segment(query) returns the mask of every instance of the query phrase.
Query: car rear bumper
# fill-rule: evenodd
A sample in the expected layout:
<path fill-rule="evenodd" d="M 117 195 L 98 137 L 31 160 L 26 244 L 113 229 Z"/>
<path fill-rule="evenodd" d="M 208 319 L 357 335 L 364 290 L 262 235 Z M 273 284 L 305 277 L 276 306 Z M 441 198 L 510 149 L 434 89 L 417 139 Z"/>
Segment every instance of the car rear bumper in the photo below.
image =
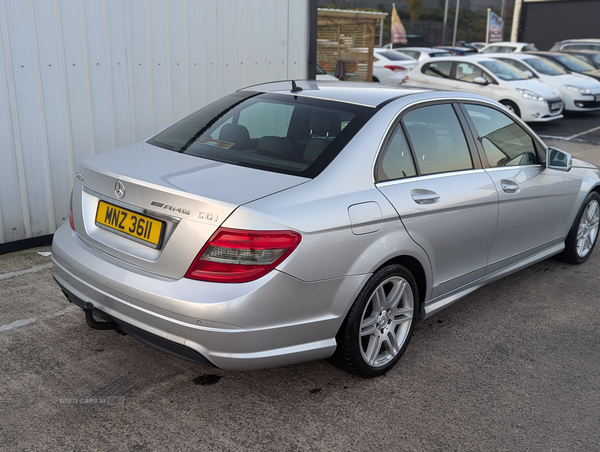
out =
<path fill-rule="evenodd" d="M 85 301 L 93 303 L 97 317 L 116 322 L 121 330 L 152 346 L 185 359 L 226 369 L 241 370 L 278 366 L 328 357 L 335 351 L 335 336 L 349 307 L 369 275 L 362 275 L 307 283 L 275 270 L 264 277 L 250 283 L 234 284 L 209 283 L 185 279 L 171 279 L 155 275 L 118 260 L 86 244 L 65 224 L 55 234 L 53 244 L 54 278 L 70 300 L 81 307 Z"/>

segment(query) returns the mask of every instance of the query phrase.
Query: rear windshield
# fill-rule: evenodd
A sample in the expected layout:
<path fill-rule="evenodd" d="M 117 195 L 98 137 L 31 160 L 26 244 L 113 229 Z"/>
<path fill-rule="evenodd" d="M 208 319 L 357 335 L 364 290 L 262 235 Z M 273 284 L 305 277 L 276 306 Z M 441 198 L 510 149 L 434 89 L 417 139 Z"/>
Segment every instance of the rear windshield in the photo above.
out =
<path fill-rule="evenodd" d="M 375 55 L 380 55 L 384 57 L 389 60 L 398 61 L 414 61 L 414 58 L 408 56 L 397 51 L 391 50 L 390 51 L 378 52 L 375 53 Z"/>
<path fill-rule="evenodd" d="M 449 57 L 453 56 L 453 54 L 447 51 L 442 51 L 444 52 L 433 52 L 428 55 L 433 58 L 442 57 Z"/>
<path fill-rule="evenodd" d="M 299 96 L 244 91 L 234 93 L 218 100 L 183 119 L 148 140 L 149 144 L 177 152 L 225 163 L 306 177 L 315 177 L 329 164 L 375 112 L 374 108 L 338 102 L 306 98 Z"/>

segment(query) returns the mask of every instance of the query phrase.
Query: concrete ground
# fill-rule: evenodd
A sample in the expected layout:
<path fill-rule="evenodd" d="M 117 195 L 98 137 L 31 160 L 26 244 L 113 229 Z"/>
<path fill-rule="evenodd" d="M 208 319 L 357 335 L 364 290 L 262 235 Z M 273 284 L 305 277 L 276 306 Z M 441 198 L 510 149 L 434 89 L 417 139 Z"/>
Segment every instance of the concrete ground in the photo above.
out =
<path fill-rule="evenodd" d="M 164 354 L 129 337 L 88 328 L 80 309 L 70 306 L 53 280 L 48 248 L 38 248 L 0 256 L 0 401 L 1 405 L 0 450 L 152 450 L 279 451 L 305 450 L 364 451 L 384 450 L 435 451 L 529 450 L 534 451 L 587 451 L 600 450 L 600 312 L 598 308 L 600 280 L 600 250 L 582 266 L 569 266 L 551 258 L 485 287 L 428 320 L 418 323 L 411 345 L 399 364 L 385 376 L 368 381 L 352 377 L 321 361 L 251 372 L 232 372 L 202 367 Z M 600 148 L 559 140 L 550 144 L 600 165 Z"/>

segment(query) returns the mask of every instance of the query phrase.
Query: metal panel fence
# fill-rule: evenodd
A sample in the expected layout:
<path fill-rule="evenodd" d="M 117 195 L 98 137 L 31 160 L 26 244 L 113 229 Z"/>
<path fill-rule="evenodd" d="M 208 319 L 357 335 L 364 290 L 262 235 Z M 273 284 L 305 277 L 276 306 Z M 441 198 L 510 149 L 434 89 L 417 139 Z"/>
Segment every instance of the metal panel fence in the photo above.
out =
<path fill-rule="evenodd" d="M 79 161 L 90 155 L 144 139 L 198 108 L 240 87 L 273 80 L 307 78 L 308 42 L 308 0 L 0 0 L 0 244 L 50 234 L 67 219 L 72 178 Z"/>

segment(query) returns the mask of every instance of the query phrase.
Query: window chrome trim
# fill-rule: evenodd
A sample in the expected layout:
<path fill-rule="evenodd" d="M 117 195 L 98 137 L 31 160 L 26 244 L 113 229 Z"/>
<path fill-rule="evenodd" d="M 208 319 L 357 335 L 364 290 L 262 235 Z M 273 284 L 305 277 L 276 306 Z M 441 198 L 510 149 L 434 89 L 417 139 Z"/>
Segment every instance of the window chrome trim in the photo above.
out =
<path fill-rule="evenodd" d="M 429 180 L 458 175 L 485 173 L 485 170 L 481 168 L 482 169 L 474 169 L 458 170 L 454 171 L 437 173 L 433 174 L 417 176 L 409 177 L 381 182 L 376 183 L 375 185 L 377 188 L 390 186 L 399 184 L 408 183 L 416 181 L 422 181 Z"/>
<path fill-rule="evenodd" d="M 545 168 L 545 166 L 541 163 L 534 163 L 536 164 L 521 165 L 507 166 L 503 166 L 491 167 L 485 168 L 485 171 L 490 172 L 495 172 L 505 170 L 523 169 L 527 168 L 538 167 Z"/>

